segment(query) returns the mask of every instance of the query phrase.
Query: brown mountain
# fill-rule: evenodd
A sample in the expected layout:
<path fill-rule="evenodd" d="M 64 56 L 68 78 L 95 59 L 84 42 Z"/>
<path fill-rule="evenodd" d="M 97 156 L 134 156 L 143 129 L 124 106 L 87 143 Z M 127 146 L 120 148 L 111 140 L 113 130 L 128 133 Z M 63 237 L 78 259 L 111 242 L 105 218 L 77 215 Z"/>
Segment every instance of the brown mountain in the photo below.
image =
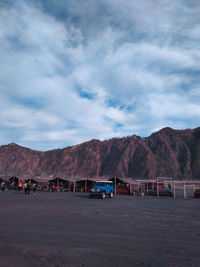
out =
<path fill-rule="evenodd" d="M 51 175 L 59 177 L 111 177 L 115 176 L 120 177 L 147 178 L 153 178 L 157 176 L 166 176 L 181 179 L 198 179 L 200 176 L 200 128 L 185 130 L 176 130 L 169 128 L 165 128 L 145 138 L 134 135 L 129 137 L 119 138 L 115 138 L 105 141 L 93 140 L 75 146 L 71 146 L 63 149 L 57 149 L 44 152 L 36 151 L 14 144 L 0 146 L 0 176 L 35 177 L 47 178 Z"/>

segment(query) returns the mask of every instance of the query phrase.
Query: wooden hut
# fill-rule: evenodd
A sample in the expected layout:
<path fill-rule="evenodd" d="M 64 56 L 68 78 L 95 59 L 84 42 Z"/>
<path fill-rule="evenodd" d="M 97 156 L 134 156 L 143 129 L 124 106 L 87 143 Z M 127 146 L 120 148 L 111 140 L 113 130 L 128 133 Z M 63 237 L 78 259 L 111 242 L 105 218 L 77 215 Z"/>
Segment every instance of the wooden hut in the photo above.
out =
<path fill-rule="evenodd" d="M 114 184 L 115 194 L 120 194 L 127 195 L 132 194 L 132 192 L 135 188 L 137 184 L 136 183 L 132 178 L 120 178 L 114 177 L 110 179 L 109 180 L 109 181 L 113 181 Z"/>
<path fill-rule="evenodd" d="M 55 191 L 68 191 L 69 185 L 69 181 L 66 179 L 61 178 L 57 177 L 56 178 L 49 180 L 49 188 L 55 188 Z"/>

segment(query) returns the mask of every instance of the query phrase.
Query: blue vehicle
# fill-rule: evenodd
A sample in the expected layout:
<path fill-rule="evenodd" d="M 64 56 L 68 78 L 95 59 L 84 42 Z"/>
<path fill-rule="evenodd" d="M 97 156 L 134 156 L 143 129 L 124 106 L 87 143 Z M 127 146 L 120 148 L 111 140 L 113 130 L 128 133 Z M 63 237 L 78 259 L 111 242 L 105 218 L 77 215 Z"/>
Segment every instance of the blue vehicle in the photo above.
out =
<path fill-rule="evenodd" d="M 98 181 L 98 183 L 97 181 L 95 185 L 90 191 L 89 196 L 90 198 L 95 197 L 99 197 L 103 199 L 107 196 L 110 196 L 108 197 L 113 198 L 114 194 L 113 195 L 114 189 L 113 182 L 111 181 Z"/>

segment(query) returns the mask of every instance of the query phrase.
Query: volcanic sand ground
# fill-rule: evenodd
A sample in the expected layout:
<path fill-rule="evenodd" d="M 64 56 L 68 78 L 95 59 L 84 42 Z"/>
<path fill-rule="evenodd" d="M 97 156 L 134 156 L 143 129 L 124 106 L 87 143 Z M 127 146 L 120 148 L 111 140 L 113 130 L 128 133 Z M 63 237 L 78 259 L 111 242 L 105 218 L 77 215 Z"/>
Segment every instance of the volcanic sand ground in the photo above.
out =
<path fill-rule="evenodd" d="M 166 197 L 158 198 L 150 196 L 141 197 L 123 196 L 116 196 L 112 199 L 89 199 L 87 193 L 70 193 L 64 192 L 56 193 L 42 192 L 26 196 L 21 192 L 11 191 L 9 192 L 0 192 L 0 267 L 7 267 L 52 266 L 56 267 L 63 266 L 111 266 L 115 267 L 122 266 L 153 266 L 166 267 L 200 266 L 200 200 L 196 199 L 170 198 Z"/>

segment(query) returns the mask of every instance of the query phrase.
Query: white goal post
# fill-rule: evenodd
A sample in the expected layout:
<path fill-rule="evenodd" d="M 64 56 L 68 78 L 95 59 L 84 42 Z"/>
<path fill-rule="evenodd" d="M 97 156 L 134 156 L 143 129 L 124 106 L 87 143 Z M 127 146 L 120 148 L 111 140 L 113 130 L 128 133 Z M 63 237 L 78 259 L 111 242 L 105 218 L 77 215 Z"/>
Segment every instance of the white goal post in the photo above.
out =
<path fill-rule="evenodd" d="M 195 185 L 193 184 L 185 184 L 184 182 L 184 197 L 186 200 L 187 196 L 187 188 L 192 188 L 194 193 L 195 191 Z"/>
<path fill-rule="evenodd" d="M 157 180 L 157 198 L 159 198 L 159 181 L 164 181 L 162 182 L 166 181 L 170 181 L 172 183 L 173 178 L 165 177 L 157 177 L 156 182 Z M 174 185 L 174 191 L 175 189 L 175 183 Z"/>

